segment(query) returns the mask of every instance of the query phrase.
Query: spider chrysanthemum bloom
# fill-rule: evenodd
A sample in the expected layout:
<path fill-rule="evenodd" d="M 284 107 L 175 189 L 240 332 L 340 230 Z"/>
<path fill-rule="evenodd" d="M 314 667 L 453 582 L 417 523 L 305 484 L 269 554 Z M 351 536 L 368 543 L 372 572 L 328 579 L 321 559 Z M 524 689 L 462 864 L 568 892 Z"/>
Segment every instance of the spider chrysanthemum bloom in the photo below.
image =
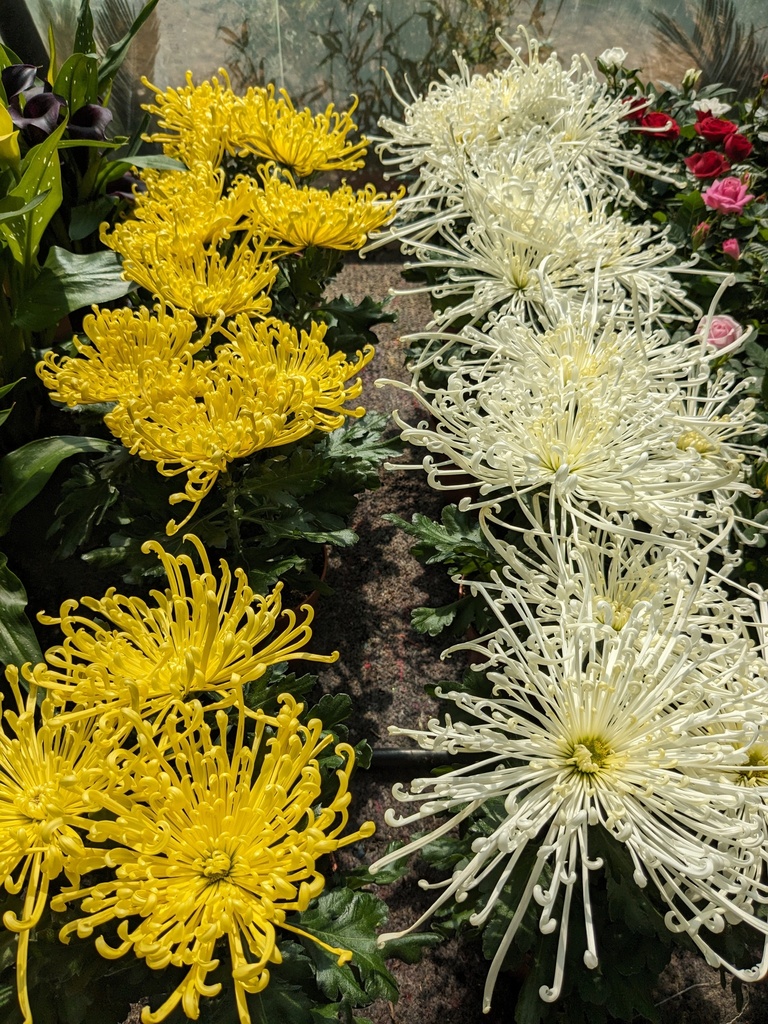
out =
<path fill-rule="evenodd" d="M 222 331 L 231 340 L 217 349 L 217 364 L 242 378 L 250 381 L 259 389 L 268 390 L 275 379 L 289 381 L 295 385 L 292 401 L 294 419 L 306 421 L 309 429 L 332 431 L 343 425 L 347 417 L 360 418 L 366 410 L 362 407 L 345 408 L 345 403 L 358 397 L 363 390 L 360 377 L 348 384 L 373 358 L 374 348 L 369 344 L 356 353 L 356 359 L 349 361 L 342 352 L 331 353 L 324 340 L 328 325 L 312 321 L 309 331 L 298 331 L 289 324 L 274 318 L 257 323 L 244 316 L 239 316 Z"/>
<path fill-rule="evenodd" d="M 426 367 L 433 367 L 445 374 L 462 367 L 480 367 L 491 357 L 522 369 L 527 377 L 558 379 L 563 383 L 591 381 L 599 389 L 607 378 L 621 379 L 626 390 L 673 392 L 678 384 L 709 375 L 707 361 L 698 338 L 673 339 L 665 328 L 634 323 L 634 314 L 620 303 L 603 311 L 602 315 L 596 317 L 592 305 L 593 293 L 578 301 L 547 302 L 539 313 L 537 325 L 511 314 L 494 317 L 482 331 L 470 326 L 457 331 L 424 331 L 404 336 L 404 342 L 419 345 L 420 354 L 409 363 L 415 384 Z"/>
<path fill-rule="evenodd" d="M 247 235 L 230 249 L 192 237 L 183 244 L 168 231 L 145 225 L 140 232 L 119 235 L 102 232 L 102 240 L 123 257 L 123 275 L 164 302 L 204 319 L 233 316 L 241 312 L 258 317 L 265 316 L 272 307 L 268 293 L 278 273 L 278 267 L 271 259 L 273 248 L 266 245 L 266 239 Z"/>
<path fill-rule="evenodd" d="M 564 68 L 554 52 L 541 61 L 538 42 L 522 31 L 528 45 L 525 55 L 498 37 L 511 59 L 508 65 L 485 75 L 473 74 L 469 64 L 457 54 L 458 74 L 441 73 L 442 81 L 432 82 L 427 92 L 403 103 L 402 122 L 382 117 L 381 126 L 389 135 L 378 148 L 381 161 L 406 173 L 418 170 L 418 179 L 409 186 L 409 197 L 402 205 L 392 238 L 427 237 L 439 224 L 441 211 L 455 215 L 462 207 L 462 183 L 468 169 L 500 161 L 510 169 L 520 159 L 527 159 L 544 171 L 556 161 L 571 176 L 588 187 L 603 186 L 617 199 L 627 200 L 633 196 L 624 172 L 629 170 L 672 181 L 668 169 L 641 156 L 637 149 L 626 145 L 626 108 L 620 97 L 613 96 L 585 58 L 574 57 L 569 68 Z"/>
<path fill-rule="evenodd" d="M 343 185 L 333 191 L 305 186 L 297 187 L 293 179 L 285 180 L 263 173 L 264 190 L 253 194 L 253 223 L 256 231 L 278 240 L 291 249 L 298 250 L 313 246 L 342 250 L 356 250 L 362 248 L 369 233 L 380 228 L 394 217 L 398 198 L 402 196 L 402 191 L 388 196 L 377 191 L 371 183 L 356 192 L 349 186 Z"/>
<path fill-rule="evenodd" d="M 347 362 L 340 353 L 331 355 L 322 339 L 326 327 L 314 324 L 309 334 L 272 319 L 262 327 L 245 317 L 237 318 L 230 334 L 233 344 L 219 347 L 216 362 L 208 369 L 198 388 L 170 390 L 161 373 L 151 379 L 145 378 L 141 396 L 119 405 L 105 417 L 105 424 L 134 454 L 156 464 L 159 472 L 168 477 L 187 473 L 185 488 L 170 497 L 171 504 L 188 501 L 194 506 L 180 526 L 171 521 L 166 530 L 174 534 L 190 517 L 230 463 L 264 449 L 285 445 L 319 431 L 330 431 L 341 425 L 347 416 L 358 417 L 365 413 L 362 407 L 344 408 L 344 402 L 360 395 L 361 381 L 344 386 L 374 355 L 369 345 L 354 362 Z"/>
<path fill-rule="evenodd" d="M 269 965 L 281 963 L 278 935 L 281 929 L 310 938 L 344 962 L 351 958 L 351 952 L 331 947 L 288 921 L 290 912 L 305 910 L 326 884 L 316 862 L 321 856 L 373 834 L 373 823 L 366 823 L 353 833 L 342 835 L 348 821 L 349 781 L 354 762 L 354 748 L 342 743 L 334 747 L 344 764 L 337 772 L 336 791 L 321 799 L 321 776 L 317 756 L 334 741 L 317 718 L 301 725 L 302 706 L 285 694 L 275 718 L 258 711 L 253 739 L 249 744 L 238 729 L 231 755 L 227 750 L 227 718 L 219 712 L 219 736 L 204 722 L 192 729 L 191 712 L 181 717 L 178 731 L 169 720 L 161 741 L 136 719 L 139 752 L 125 755 L 120 774 L 131 792 L 130 803 L 104 800 L 118 819 L 93 825 L 92 837 L 113 844 L 100 862 L 114 869 L 114 879 L 64 893 L 54 907 L 82 899 L 82 917 L 60 930 L 63 941 L 75 932 L 86 938 L 107 922 L 118 921 L 116 947 L 99 935 L 95 943 L 101 955 L 115 960 L 131 950 L 155 970 L 171 965 L 186 971 L 182 981 L 159 1008 L 142 1010 L 142 1021 L 151 1024 L 164 1020 L 180 1002 L 186 1017 L 198 1019 L 200 996 L 216 996 L 222 985 L 206 983 L 207 975 L 219 964 L 215 949 L 220 939 L 228 944 L 240 1024 L 250 1024 L 247 994 L 262 991 L 269 982 Z"/>
<path fill-rule="evenodd" d="M 472 842 L 432 907 L 414 924 L 415 928 L 452 898 L 461 901 L 480 888 L 471 924 L 485 925 L 514 871 L 525 872 L 517 908 L 504 912 L 505 930 L 489 971 L 483 1004 L 487 1012 L 498 971 L 526 915 L 538 916 L 541 933 L 556 935 L 557 955 L 553 981 L 539 990 L 545 1002 L 557 999 L 562 989 L 574 894 L 579 890 L 583 919 L 576 928 L 585 936 L 584 963 L 589 970 L 598 967 L 601 937 L 595 934 L 590 897 L 591 876 L 603 863 L 589 853 L 593 828 L 624 848 L 633 865 L 633 880 L 641 888 L 652 882 L 656 897 L 668 906 L 667 925 L 676 931 L 684 928 L 712 965 L 725 967 L 745 980 L 756 980 L 768 966 L 768 951 L 754 969 L 742 970 L 714 951 L 705 934 L 721 932 L 726 921 L 746 925 L 765 943 L 768 927 L 753 910 L 755 864 L 761 860 L 767 830 L 755 790 L 727 777 L 728 770 L 747 763 L 747 752 L 760 733 L 768 713 L 766 666 L 754 644 L 737 634 L 731 643 L 712 646 L 698 628 L 686 628 L 690 600 L 678 602 L 671 615 L 653 597 L 634 606 L 620 630 L 599 635 L 589 613 L 580 620 L 553 610 L 546 622 L 513 593 L 505 625 L 483 643 L 471 642 L 468 649 L 484 647 L 492 696 L 455 692 L 441 694 L 456 706 L 457 715 L 431 721 L 427 730 L 391 730 L 412 737 L 425 749 L 476 755 L 473 763 L 395 790 L 395 798 L 417 809 L 400 817 L 389 811 L 390 825 L 418 824 L 436 814 L 449 814 L 416 840 L 373 864 L 374 871 L 443 835 L 478 810 L 503 807 L 502 820 Z"/>
<path fill-rule="evenodd" d="M 225 70 L 219 69 L 224 84 L 215 77 L 198 85 L 194 85 L 191 71 L 186 73 L 186 86 L 161 90 L 142 77 L 142 84 L 155 93 L 155 102 L 143 105 L 145 109 L 158 118 L 158 124 L 163 131 L 146 135 L 144 140 L 162 144 L 166 154 L 179 159 L 189 166 L 202 162 L 217 168 L 227 150 L 233 110 L 239 99 L 232 90 Z"/>
<path fill-rule="evenodd" d="M 236 231 L 246 227 L 245 217 L 249 213 L 256 184 L 251 178 L 239 175 L 225 192 L 225 173 L 206 164 L 197 164 L 187 171 L 161 171 L 150 169 L 141 172 L 146 191 L 136 193 L 131 216 L 112 226 L 104 224 L 101 231 L 101 241 L 125 257 L 139 253 L 147 238 L 158 235 L 180 248 L 195 244 L 219 243 Z"/>
<path fill-rule="evenodd" d="M 309 109 L 297 110 L 285 90 L 280 90 L 280 97 L 276 99 L 274 85 L 264 87 L 251 87 L 233 107 L 229 132 L 229 150 L 241 156 L 253 155 L 260 160 L 274 161 L 302 178 L 321 171 L 358 169 L 364 166 L 368 140 L 363 138 L 354 143 L 347 137 L 358 128 L 351 118 L 358 101 L 347 111 L 337 112 L 330 103 L 323 113 L 313 115 Z"/>
<path fill-rule="evenodd" d="M 38 685 L 48 690 L 57 702 L 75 706 L 74 718 L 135 708 L 143 717 L 159 720 L 177 703 L 206 694 L 213 696 L 220 707 L 238 702 L 243 686 L 260 678 L 270 665 L 289 660 L 334 661 L 338 655 L 314 655 L 302 650 L 311 637 L 312 608 L 304 605 L 300 614 L 281 608 L 281 583 L 266 597 L 255 594 L 242 569 L 231 570 L 222 558 L 218 579 L 203 546 L 196 536 L 187 536 L 198 552 L 201 570 L 189 555 L 173 556 L 155 542 L 146 542 L 142 550 L 157 554 L 168 578 L 165 590 L 152 590 L 150 603 L 109 590 L 102 599 L 84 597 L 79 604 L 94 616 L 78 613 L 78 601 L 64 602 L 58 616 L 39 615 L 43 623 L 57 625 L 64 635 L 64 643 L 47 649 L 45 662 L 26 672 Z"/>
<path fill-rule="evenodd" d="M 25 1024 L 31 1024 L 32 1017 L 27 988 L 27 967 L 30 938 L 47 905 L 50 883 L 63 873 L 77 886 L 86 852 L 83 836 L 92 823 L 87 816 L 100 806 L 93 798 L 110 784 L 103 767 L 112 746 L 110 735 L 96 728 L 96 722 L 78 722 L 64 728 L 55 719 L 51 700 L 45 699 L 38 708 L 34 684 L 22 697 L 17 668 L 7 667 L 5 675 L 15 698 L 16 710 L 4 709 L 0 729 L 0 876 L 8 894 L 22 894 L 23 905 L 18 913 L 8 909 L 3 915 L 3 926 L 18 935 L 16 957 L 17 995 Z"/>
<path fill-rule="evenodd" d="M 632 224 L 611 208 L 612 197 L 597 187 L 576 186 L 557 166 L 542 168 L 528 156 L 509 168 L 502 162 L 464 175 L 461 187 L 462 214 L 444 218 L 435 240 L 419 241 L 400 234 L 396 224 L 389 233 L 404 240 L 408 252 L 415 252 L 419 262 L 408 266 L 419 267 L 423 263 L 439 274 L 434 282 L 417 289 L 450 302 L 435 315 L 435 323 L 448 325 L 465 316 L 479 322 L 493 312 L 537 316 L 553 298 L 575 302 L 597 289 L 596 300 L 611 306 L 636 294 L 643 309 L 656 309 L 664 301 L 682 302 L 682 292 L 662 267 L 676 252 L 663 231 L 650 224 Z"/>
<path fill-rule="evenodd" d="M 142 375 L 172 377 L 171 368 L 176 366 L 189 387 L 205 370 L 205 364 L 190 359 L 208 343 L 208 335 L 201 334 L 193 340 L 197 327 L 196 319 L 187 312 L 158 305 L 153 312 L 143 306 L 136 310 L 125 307 L 116 310 L 98 309 L 83 320 L 83 330 L 90 344 L 75 338 L 74 343 L 79 355 L 71 358 L 49 350 L 36 368 L 37 374 L 51 391 L 51 398 L 70 406 L 93 403 L 122 402 L 140 395 L 142 391 Z"/>
<path fill-rule="evenodd" d="M 467 474 L 477 482 L 477 506 L 519 499 L 541 490 L 585 521 L 611 529 L 620 529 L 615 516 L 627 513 L 640 518 L 655 531 L 693 539 L 697 534 L 719 544 L 733 518 L 732 507 L 740 494 L 754 492 L 744 477 L 743 454 L 734 444 L 723 444 L 712 459 L 690 446 L 680 448 L 681 425 L 676 412 L 680 385 L 655 378 L 650 365 L 644 379 L 642 361 L 627 359 L 627 377 L 623 375 L 624 359 L 607 360 L 601 369 L 599 355 L 590 366 L 564 374 L 565 366 L 532 357 L 527 363 L 508 360 L 500 349 L 478 365 L 461 365 L 449 375 L 444 387 L 396 384 L 417 399 L 434 419 L 432 424 L 407 425 L 395 414 L 403 439 L 429 450 L 422 464 L 433 487 L 444 489 L 467 488 Z M 729 436 L 751 429 L 750 416 L 743 414 L 727 425 Z M 692 377 L 692 389 L 706 385 L 706 370 Z"/>

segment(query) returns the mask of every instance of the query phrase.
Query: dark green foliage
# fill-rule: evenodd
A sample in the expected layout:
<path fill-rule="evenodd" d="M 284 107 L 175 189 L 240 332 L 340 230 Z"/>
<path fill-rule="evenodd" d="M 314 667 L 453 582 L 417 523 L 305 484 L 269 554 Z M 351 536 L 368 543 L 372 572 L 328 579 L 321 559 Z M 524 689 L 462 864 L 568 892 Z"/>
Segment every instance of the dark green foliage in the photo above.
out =
<path fill-rule="evenodd" d="M 393 513 L 383 517 L 417 540 L 410 551 L 424 565 L 442 564 L 451 577 L 459 576 L 471 580 L 487 580 L 504 564 L 484 537 L 475 512 L 460 512 L 456 505 L 446 505 L 441 512 L 441 521 L 437 522 L 420 513 L 414 513 L 410 524 Z M 412 625 L 419 632 L 435 636 L 450 626 L 453 635 L 462 636 L 472 627 L 483 633 L 496 621 L 482 596 L 472 596 L 468 586 L 455 601 L 440 607 L 417 607 L 412 612 Z"/>
<path fill-rule="evenodd" d="M 381 462 L 401 453 L 400 440 L 384 436 L 386 417 L 372 412 L 328 434 L 317 433 L 304 440 L 261 452 L 236 464 L 203 503 L 187 529 L 197 534 L 213 554 L 226 546 L 228 561 L 247 570 L 251 585 L 261 593 L 271 589 L 282 578 L 298 598 L 322 586 L 323 545 L 349 547 L 358 540 L 347 524 L 360 493 L 378 486 Z M 155 557 L 141 554 L 141 544 L 150 537 L 158 538 L 168 550 L 178 551 L 183 539 L 165 537 L 164 524 L 180 506 L 169 507 L 168 497 L 180 488 L 177 480 L 162 477 L 153 465 L 130 457 L 126 450 L 114 446 L 102 461 L 81 468 L 65 482 L 50 533 L 65 558 L 78 550 L 89 565 L 122 567 L 123 578 L 132 585 L 162 572 Z"/>

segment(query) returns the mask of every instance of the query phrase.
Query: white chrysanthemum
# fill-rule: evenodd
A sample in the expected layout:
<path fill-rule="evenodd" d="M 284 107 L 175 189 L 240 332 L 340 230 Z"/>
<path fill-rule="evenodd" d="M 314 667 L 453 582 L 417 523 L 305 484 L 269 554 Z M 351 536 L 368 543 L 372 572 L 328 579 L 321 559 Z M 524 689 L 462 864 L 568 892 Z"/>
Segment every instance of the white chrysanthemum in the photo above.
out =
<path fill-rule="evenodd" d="M 522 628 L 503 627 L 486 643 L 493 693 L 489 698 L 454 691 L 440 695 L 456 704 L 457 717 L 431 721 L 427 730 L 390 730 L 413 738 L 425 749 L 477 755 L 476 762 L 436 777 L 415 780 L 408 791 L 395 787 L 396 798 L 417 808 L 401 817 L 388 811 L 390 825 L 414 824 L 446 811 L 449 815 L 430 832 L 372 865 L 373 871 L 424 846 L 493 801 L 504 800 L 505 818 L 488 836 L 475 839 L 432 907 L 411 926 L 415 928 L 451 899 L 461 900 L 482 883 L 493 883 L 484 905 L 469 920 L 483 926 L 514 871 L 521 871 L 526 848 L 535 846 L 535 856 L 516 908 L 491 965 L 484 993 L 484 1010 L 488 1010 L 497 974 L 529 908 L 540 906 L 539 927 L 543 934 L 558 932 L 555 977 L 540 997 L 553 1002 L 561 992 L 572 897 L 577 886 L 583 902 L 584 964 L 596 968 L 601 938 L 595 934 L 590 905 L 590 877 L 603 863 L 590 857 L 590 829 L 601 828 L 630 854 L 638 887 L 653 881 L 659 898 L 669 907 L 668 924 L 685 929 L 712 965 L 723 966 L 745 980 L 755 980 L 768 967 L 768 951 L 754 969 L 742 971 L 711 949 L 705 931 L 720 932 L 725 920 L 745 922 L 765 937 L 768 925 L 752 913 L 754 867 L 766 837 L 765 821 L 756 811 L 760 796 L 729 778 L 728 769 L 745 764 L 751 744 L 766 723 L 768 686 L 764 661 L 740 637 L 733 645 L 712 646 L 697 629 L 687 630 L 685 603 L 669 616 L 657 596 L 634 606 L 621 630 L 599 636 L 589 616 L 575 623 L 569 614 L 546 624 L 518 598 L 512 608 Z M 747 707 L 739 696 L 744 683 L 754 691 Z"/>
<path fill-rule="evenodd" d="M 505 148 L 507 162 L 513 162 L 517 154 L 536 154 L 539 163 L 549 163 L 552 158 L 562 159 L 576 177 L 589 183 L 607 183 L 612 194 L 629 195 L 624 168 L 667 178 L 667 170 L 640 157 L 638 148 L 626 147 L 623 137 L 627 131 L 626 108 L 620 97 L 610 95 L 606 82 L 599 80 L 587 58 L 574 56 L 568 69 L 562 67 L 555 52 L 541 62 L 538 43 L 521 30 L 528 44 L 525 56 L 498 37 L 511 58 L 507 67 L 485 75 L 472 74 L 466 61 L 457 54 L 458 73 L 451 76 L 442 72 L 442 82 L 432 82 L 426 95 L 403 102 L 403 122 L 382 118 L 379 125 L 390 135 L 378 149 L 384 163 L 397 166 L 401 172 L 421 172 L 411 192 L 432 199 L 440 192 L 447 194 L 461 181 L 467 161 L 476 161 L 499 145 Z M 400 222 L 414 215 L 407 205 L 400 208 Z"/>
<path fill-rule="evenodd" d="M 753 595 L 737 598 L 722 587 L 722 574 L 711 572 L 701 551 L 673 548 L 652 538 L 634 539 L 631 519 L 619 520 L 613 530 L 591 529 L 557 505 L 536 498 L 522 506 L 529 528 L 519 530 L 519 541 L 508 531 L 498 530 L 499 522 L 489 508 L 480 511 L 480 524 L 487 541 L 502 561 L 502 569 L 481 585 L 484 594 L 498 612 L 503 625 L 508 609 L 522 600 L 535 612 L 543 627 L 554 621 L 556 630 L 566 626 L 569 620 L 583 630 L 589 623 L 599 639 L 622 631 L 632 618 L 636 644 L 645 643 L 641 610 L 654 605 L 658 618 L 653 628 L 664 628 L 675 618 L 684 617 L 688 631 L 697 630 L 706 635 L 710 649 L 730 650 L 753 645 L 758 633 L 755 627 L 756 610 Z M 675 641 L 684 647 L 689 641 L 684 633 Z M 705 675 L 711 673 L 709 664 L 698 666 Z M 476 649 L 482 654 L 485 638 L 479 639 Z M 479 586 L 470 579 L 462 582 L 471 589 Z M 714 659 L 711 668 L 717 675 L 719 662 Z"/>
<path fill-rule="evenodd" d="M 735 372 L 720 369 L 703 381 L 692 374 L 672 408 L 672 425 L 677 437 L 677 448 L 683 462 L 695 461 L 702 476 L 715 476 L 719 472 L 725 472 L 727 467 L 750 456 L 756 459 L 763 455 L 763 449 L 755 444 L 744 444 L 739 440 L 745 438 L 753 441 L 765 434 L 766 427 L 756 419 L 754 398 L 740 396 L 755 382 L 751 379 L 737 380 Z M 732 499 L 729 486 L 724 491 L 713 485 L 711 501 L 722 506 L 730 504 Z M 742 489 L 755 498 L 760 492 L 744 484 Z"/>
<path fill-rule="evenodd" d="M 483 365 L 456 368 L 442 388 L 396 384 L 419 400 L 435 422 L 410 426 L 394 413 L 404 440 L 430 450 L 422 463 L 431 485 L 442 490 L 478 486 L 477 500 L 464 499 L 462 507 L 478 507 L 520 498 L 543 489 L 574 514 L 595 525 L 616 529 L 615 516 L 626 512 L 640 518 L 656 532 L 679 535 L 680 544 L 700 533 L 717 539 L 732 515 L 730 507 L 740 493 L 752 490 L 742 479 L 742 455 L 724 445 L 715 460 L 702 457 L 696 450 L 678 448 L 680 431 L 673 407 L 674 394 L 655 388 L 651 378 L 644 389 L 642 377 L 622 379 L 620 372 L 591 378 L 564 379 L 560 373 L 539 373 L 533 359 L 529 366 L 492 355 Z"/>
<path fill-rule="evenodd" d="M 598 382 L 606 377 L 621 378 L 624 388 L 630 388 L 630 378 L 640 376 L 642 391 L 675 389 L 677 383 L 708 376 L 709 361 L 698 337 L 674 338 L 661 326 L 635 323 L 632 311 L 625 306 L 613 305 L 596 317 L 592 293 L 582 301 L 548 301 L 540 312 L 538 326 L 509 314 L 491 317 L 483 331 L 469 326 L 457 331 L 425 331 L 403 336 L 403 342 L 419 349 L 419 353 L 409 365 L 415 384 L 427 366 L 447 374 L 460 367 L 479 366 L 493 356 L 520 366 L 527 375 L 543 375 L 563 382 L 592 380 Z"/>
<path fill-rule="evenodd" d="M 419 261 L 406 267 L 426 266 L 431 274 L 439 273 L 438 283 L 414 290 L 430 291 L 437 299 L 450 301 L 450 305 L 434 316 L 436 324 L 448 325 L 465 316 L 476 322 L 493 312 L 538 313 L 553 297 L 578 299 L 598 287 L 598 301 L 610 305 L 636 294 L 643 309 L 652 310 L 669 301 L 684 302 L 684 295 L 662 267 L 676 252 L 666 235 L 649 224 L 630 224 L 617 212 L 609 212 L 609 198 L 602 191 L 577 186 L 554 168 L 544 171 L 529 161 L 504 172 L 494 167 L 484 168 L 482 174 L 465 176 L 461 198 L 467 220 L 445 219 L 434 239 L 423 241 L 407 238 L 406 250 L 415 253 Z M 402 237 L 395 226 L 393 236 Z"/>

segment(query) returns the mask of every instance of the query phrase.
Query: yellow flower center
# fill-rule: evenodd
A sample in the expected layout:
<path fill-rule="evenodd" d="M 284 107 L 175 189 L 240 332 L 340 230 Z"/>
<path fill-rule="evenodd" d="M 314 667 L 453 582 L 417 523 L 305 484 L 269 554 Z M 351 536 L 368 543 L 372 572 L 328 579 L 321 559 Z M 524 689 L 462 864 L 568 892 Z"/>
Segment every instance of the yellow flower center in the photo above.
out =
<path fill-rule="evenodd" d="M 50 784 L 44 783 L 35 786 L 26 792 L 17 796 L 13 802 L 20 812 L 30 819 L 39 821 L 48 817 L 50 813 L 49 809 L 56 796 L 56 788 Z"/>
<path fill-rule="evenodd" d="M 605 741 L 599 738 L 586 738 L 574 744 L 571 755 L 566 763 L 574 765 L 575 769 L 584 774 L 594 774 L 604 768 L 614 752 L 610 745 Z"/>
<path fill-rule="evenodd" d="M 695 430 L 690 430 L 683 433 L 677 441 L 677 448 L 683 451 L 693 448 L 694 450 L 703 455 L 714 454 L 719 450 L 719 446 L 711 440 Z"/>
<path fill-rule="evenodd" d="M 612 614 L 611 625 L 614 630 L 620 631 L 626 624 L 632 612 L 634 605 L 621 602 L 621 601 L 614 600 L 609 602 L 612 609 Z M 605 616 L 601 613 L 597 613 L 596 618 L 601 622 L 605 622 Z"/>
<path fill-rule="evenodd" d="M 763 769 L 768 768 L 768 745 L 760 743 L 756 743 L 749 749 L 747 764 L 751 767 Z M 739 774 L 739 782 L 743 785 L 754 787 L 766 784 L 768 781 L 768 772 L 762 771 L 756 771 L 742 770 Z"/>
<path fill-rule="evenodd" d="M 202 875 L 212 883 L 225 879 L 230 875 L 232 868 L 232 859 L 228 854 L 223 851 L 217 850 L 210 854 L 203 860 L 202 871 Z"/>

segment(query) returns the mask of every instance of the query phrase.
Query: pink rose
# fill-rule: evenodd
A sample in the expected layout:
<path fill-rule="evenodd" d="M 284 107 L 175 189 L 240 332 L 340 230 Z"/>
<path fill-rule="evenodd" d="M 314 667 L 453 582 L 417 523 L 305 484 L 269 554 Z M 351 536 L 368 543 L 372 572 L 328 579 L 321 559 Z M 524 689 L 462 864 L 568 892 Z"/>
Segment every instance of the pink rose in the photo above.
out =
<path fill-rule="evenodd" d="M 747 193 L 748 186 L 738 178 L 731 176 L 716 181 L 702 192 L 702 198 L 706 206 L 725 214 L 741 214 L 744 208 L 756 196 Z"/>
<path fill-rule="evenodd" d="M 740 248 L 738 240 L 735 238 L 728 238 L 722 244 L 722 250 L 724 254 L 730 257 L 734 260 L 738 260 L 740 255 Z"/>
<path fill-rule="evenodd" d="M 718 349 L 724 348 L 735 342 L 743 333 L 743 327 L 733 318 L 728 315 L 722 314 L 711 317 L 709 328 L 706 338 L 707 343 Z M 703 334 L 707 327 L 708 318 L 704 317 L 698 324 L 696 333 Z"/>

